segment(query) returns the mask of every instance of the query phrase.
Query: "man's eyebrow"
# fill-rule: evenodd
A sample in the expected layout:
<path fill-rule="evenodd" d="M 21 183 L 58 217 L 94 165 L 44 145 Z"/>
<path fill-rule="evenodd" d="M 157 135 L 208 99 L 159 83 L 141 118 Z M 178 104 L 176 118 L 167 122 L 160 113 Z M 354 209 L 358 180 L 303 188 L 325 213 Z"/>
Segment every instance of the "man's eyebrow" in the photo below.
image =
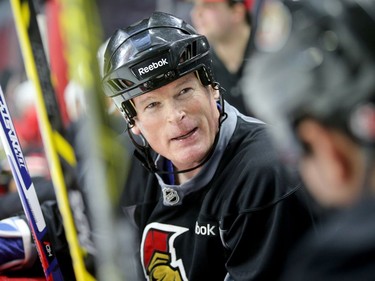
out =
<path fill-rule="evenodd" d="M 143 105 L 148 103 L 150 100 L 154 100 L 155 97 L 153 97 L 157 94 L 147 93 L 150 94 L 146 97 L 140 97 L 138 101 L 138 105 L 140 106 L 144 106 Z"/>

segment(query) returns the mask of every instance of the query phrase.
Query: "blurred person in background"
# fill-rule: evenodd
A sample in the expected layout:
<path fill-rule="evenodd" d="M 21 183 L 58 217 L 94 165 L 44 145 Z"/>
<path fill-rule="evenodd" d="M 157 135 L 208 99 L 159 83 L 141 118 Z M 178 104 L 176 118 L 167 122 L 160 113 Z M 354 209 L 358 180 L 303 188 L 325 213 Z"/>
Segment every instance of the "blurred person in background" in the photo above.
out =
<path fill-rule="evenodd" d="M 243 73 L 244 68 L 250 59 L 253 51 L 252 36 L 256 26 L 256 11 L 262 0 L 192 0 L 193 6 L 191 13 L 191 19 L 194 26 L 198 32 L 206 36 L 210 42 L 213 60 L 213 69 L 215 76 L 222 87 L 226 90 L 225 95 L 225 99 L 242 113 L 248 115 L 252 115 L 250 108 L 245 103 L 240 83 Z"/>
<path fill-rule="evenodd" d="M 269 1 L 265 4 L 255 41 L 259 51 L 254 59 L 252 68 L 244 85 L 248 95 L 248 102 L 258 116 L 273 125 L 270 132 L 283 160 L 291 167 L 298 166 L 303 177 L 311 193 L 322 206 L 336 210 L 327 218 L 319 235 L 311 234 L 306 237 L 289 260 L 282 279 L 286 281 L 347 280 L 374 280 L 375 276 L 375 41 L 375 2 L 366 0 L 342 0 L 328 1 L 320 0 L 300 1 L 286 0 L 281 2 Z"/>

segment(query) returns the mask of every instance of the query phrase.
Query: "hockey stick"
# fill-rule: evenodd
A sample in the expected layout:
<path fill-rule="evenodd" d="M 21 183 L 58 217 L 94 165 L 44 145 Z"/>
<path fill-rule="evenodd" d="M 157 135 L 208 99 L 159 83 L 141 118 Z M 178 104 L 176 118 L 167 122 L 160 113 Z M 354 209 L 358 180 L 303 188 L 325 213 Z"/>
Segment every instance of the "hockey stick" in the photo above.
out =
<path fill-rule="evenodd" d="M 123 225 L 118 212 L 120 194 L 123 189 L 129 161 L 126 161 L 124 148 L 118 141 L 114 130 L 110 128 L 106 114 L 104 95 L 101 88 L 97 54 L 100 46 L 104 41 L 102 37 L 99 16 L 95 1 L 89 0 L 59 0 L 62 8 L 62 21 L 65 41 L 68 47 L 67 51 L 70 79 L 80 85 L 84 91 L 87 105 L 87 119 L 85 125 L 89 133 L 85 135 L 84 141 L 86 161 L 90 172 L 86 174 L 85 182 L 90 192 L 88 193 L 89 205 L 92 212 L 93 225 L 98 253 L 96 260 L 98 279 L 103 280 L 124 280 L 126 268 L 129 267 L 129 257 L 125 253 L 124 247 L 131 242 L 131 234 Z"/>
<path fill-rule="evenodd" d="M 78 281 L 89 280 L 96 280 L 88 270 L 85 263 L 85 259 L 91 252 L 92 247 L 89 235 L 90 231 L 87 224 L 79 223 L 75 225 L 73 216 L 82 222 L 85 215 L 82 209 L 82 195 L 78 189 L 70 190 L 68 197 L 67 178 L 74 181 L 74 177 L 69 169 L 75 169 L 76 161 L 74 151 L 70 144 L 64 137 L 64 129 L 61 118 L 59 115 L 59 108 L 51 81 L 51 75 L 39 29 L 37 21 L 36 9 L 32 0 L 11 0 L 11 3 L 27 74 L 30 80 L 32 80 L 36 88 L 37 96 L 36 102 L 39 122 L 44 145 L 47 156 L 52 179 L 54 186 L 59 210 L 62 216 L 65 232 L 69 246 L 69 250 L 72 258 L 75 276 Z M 75 198 L 74 202 L 79 206 L 70 206 L 69 198 Z M 86 247 L 83 247 L 79 241 L 86 241 Z M 76 231 L 79 226 L 81 228 L 81 232 Z M 78 235 L 81 233 L 82 235 L 78 241 Z M 63 170 L 62 163 L 66 164 L 65 165 Z M 69 183 L 69 188 L 73 185 Z"/>
<path fill-rule="evenodd" d="M 4 95 L 0 86 L 0 112 L 1 134 L 1 140 L 9 162 L 25 214 L 29 223 L 30 229 L 34 239 L 39 256 L 47 280 L 56 281 L 63 280 L 63 278 L 56 258 L 51 246 L 51 242 L 49 237 L 47 228 L 36 193 L 35 188 L 32 182 L 18 138 L 6 103 Z"/>

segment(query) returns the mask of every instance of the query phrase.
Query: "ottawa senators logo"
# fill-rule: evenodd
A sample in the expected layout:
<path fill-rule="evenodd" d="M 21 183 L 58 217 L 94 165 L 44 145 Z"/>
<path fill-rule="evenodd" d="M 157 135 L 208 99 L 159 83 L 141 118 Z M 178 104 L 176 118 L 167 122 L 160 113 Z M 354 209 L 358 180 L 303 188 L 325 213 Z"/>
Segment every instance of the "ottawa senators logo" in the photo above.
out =
<path fill-rule="evenodd" d="M 180 235 L 189 229 L 172 225 L 156 223 L 152 223 L 147 226 L 143 234 L 141 246 L 141 259 L 145 275 L 148 281 L 187 281 L 185 270 L 181 259 L 177 259 L 173 241 Z"/>

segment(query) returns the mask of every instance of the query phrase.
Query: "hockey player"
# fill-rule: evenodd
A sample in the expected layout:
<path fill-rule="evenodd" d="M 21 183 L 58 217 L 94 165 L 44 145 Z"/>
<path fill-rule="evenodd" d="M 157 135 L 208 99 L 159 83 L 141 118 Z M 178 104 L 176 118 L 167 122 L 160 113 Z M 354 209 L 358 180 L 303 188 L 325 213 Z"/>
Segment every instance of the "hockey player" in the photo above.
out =
<path fill-rule="evenodd" d="M 311 203 L 297 177 L 289 176 L 277 158 L 267 137 L 265 124 L 256 119 L 244 116 L 221 98 L 221 90 L 213 76 L 208 41 L 185 22 L 169 14 L 155 12 L 151 16 L 127 28 L 117 30 L 110 39 L 104 56 L 103 83 L 107 95 L 111 97 L 126 121 L 129 135 L 135 146 L 135 155 L 139 162 L 134 162 L 124 194 L 124 210 L 128 220 L 136 229 L 139 240 L 134 249 L 135 262 L 139 266 L 140 276 L 136 280 L 273 280 L 279 276 L 288 253 L 299 239 L 314 222 L 314 217 L 309 208 Z M 11 265 L 8 251 L 7 259 L 1 259 Z M 22 244 L 16 248 L 22 251 Z M 19 263 L 26 262 L 20 257 Z"/>
<path fill-rule="evenodd" d="M 375 275 L 375 202 L 374 198 L 375 186 L 375 78 L 375 1 L 349 0 L 327 1 L 322 0 L 298 1 L 287 0 L 282 4 L 269 4 L 268 11 L 275 11 L 272 15 L 278 26 L 272 26 L 266 17 L 262 21 L 267 24 L 267 34 L 258 33 L 260 50 L 273 51 L 269 53 L 259 53 L 245 89 L 249 89 L 249 102 L 258 115 L 274 125 L 272 133 L 283 158 L 293 165 L 298 165 L 311 193 L 322 205 L 335 208 L 337 212 L 329 218 L 319 236 L 307 237 L 289 261 L 282 280 L 292 281 L 296 280 L 373 280 Z M 285 26 L 285 32 L 280 33 L 280 26 Z"/>
<path fill-rule="evenodd" d="M 212 73 L 209 43 L 205 37 L 198 34 L 190 25 L 172 15 L 156 12 L 150 17 L 127 28 L 117 30 L 110 39 L 105 55 L 103 84 L 107 95 L 111 97 L 127 122 L 129 136 L 134 139 L 134 135 L 144 141 L 134 142 L 136 156 L 148 171 L 144 170 L 143 176 L 130 175 L 125 197 L 127 215 L 139 231 L 139 243 L 137 247 L 142 275 L 148 280 L 275 280 L 279 275 L 288 252 L 311 225 L 313 221 L 301 182 L 289 177 L 276 158 L 265 132 L 266 125 L 256 119 L 244 116 L 221 98 L 221 90 Z"/>

